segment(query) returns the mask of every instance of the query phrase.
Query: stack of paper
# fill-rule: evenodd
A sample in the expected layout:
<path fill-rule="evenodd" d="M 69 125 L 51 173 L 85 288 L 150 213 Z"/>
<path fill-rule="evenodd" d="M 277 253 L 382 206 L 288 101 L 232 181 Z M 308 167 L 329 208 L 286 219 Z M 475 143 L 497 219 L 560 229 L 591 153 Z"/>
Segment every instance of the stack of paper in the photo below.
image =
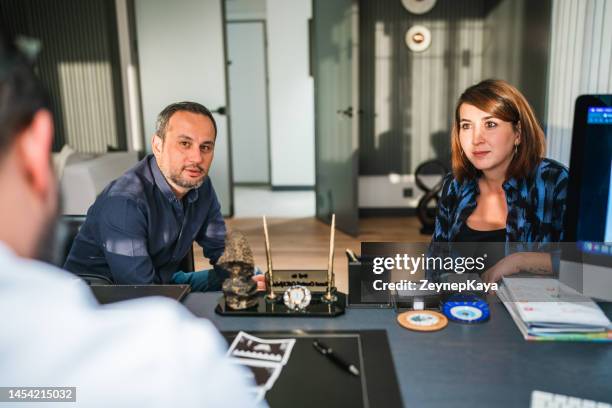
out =
<path fill-rule="evenodd" d="M 612 333 L 610 321 L 595 302 L 555 279 L 541 278 L 504 278 L 503 283 L 497 294 L 504 304 L 526 340 L 556 340 L 579 341 L 612 341 Z"/>

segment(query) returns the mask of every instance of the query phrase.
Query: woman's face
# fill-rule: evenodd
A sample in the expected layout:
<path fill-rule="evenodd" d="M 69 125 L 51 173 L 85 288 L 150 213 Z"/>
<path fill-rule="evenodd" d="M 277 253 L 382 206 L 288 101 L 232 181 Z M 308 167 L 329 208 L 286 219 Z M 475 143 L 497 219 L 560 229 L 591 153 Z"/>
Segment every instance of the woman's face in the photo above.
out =
<path fill-rule="evenodd" d="M 520 143 L 520 134 L 514 131 L 512 123 L 493 117 L 490 113 L 483 111 L 472 105 L 464 103 L 459 108 L 459 138 L 463 152 L 475 168 L 484 172 L 499 170 L 505 172 L 512 159 L 516 143 Z"/>

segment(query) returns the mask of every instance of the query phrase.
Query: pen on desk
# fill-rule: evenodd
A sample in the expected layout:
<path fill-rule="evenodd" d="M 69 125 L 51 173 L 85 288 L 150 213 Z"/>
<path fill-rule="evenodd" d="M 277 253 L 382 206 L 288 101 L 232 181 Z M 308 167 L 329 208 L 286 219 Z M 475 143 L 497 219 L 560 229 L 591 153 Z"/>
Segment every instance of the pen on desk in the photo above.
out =
<path fill-rule="evenodd" d="M 318 340 L 313 340 L 313 347 L 320 353 L 329 359 L 341 368 L 356 376 L 360 376 L 360 373 L 356 366 L 347 362 L 341 358 L 337 355 L 333 353 L 333 350 L 322 343 Z"/>

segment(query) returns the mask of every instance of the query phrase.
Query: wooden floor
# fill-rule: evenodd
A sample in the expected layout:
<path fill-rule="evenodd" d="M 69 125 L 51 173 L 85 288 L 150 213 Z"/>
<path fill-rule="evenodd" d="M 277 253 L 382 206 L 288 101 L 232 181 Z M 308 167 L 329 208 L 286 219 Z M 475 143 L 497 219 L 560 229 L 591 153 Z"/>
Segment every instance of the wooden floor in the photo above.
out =
<path fill-rule="evenodd" d="M 313 218 L 268 219 L 268 225 L 274 269 L 327 269 L 330 230 L 328 225 Z M 356 254 L 360 252 L 361 241 L 380 242 L 429 242 L 431 236 L 419 234 L 420 224 L 416 217 L 373 217 L 360 219 L 360 234 L 356 237 L 352 237 L 340 231 L 336 231 L 335 242 L 334 269 L 336 276 L 336 285 L 340 291 L 346 292 L 348 284 L 347 279 L 347 265 L 345 249 L 350 247 Z M 239 230 L 245 234 L 253 250 L 256 264 L 265 272 L 266 268 L 266 261 L 262 220 L 257 218 L 226 219 L 228 230 Z M 197 270 L 206 268 L 209 262 L 202 257 L 202 251 L 198 246 L 195 250 L 195 262 Z"/>

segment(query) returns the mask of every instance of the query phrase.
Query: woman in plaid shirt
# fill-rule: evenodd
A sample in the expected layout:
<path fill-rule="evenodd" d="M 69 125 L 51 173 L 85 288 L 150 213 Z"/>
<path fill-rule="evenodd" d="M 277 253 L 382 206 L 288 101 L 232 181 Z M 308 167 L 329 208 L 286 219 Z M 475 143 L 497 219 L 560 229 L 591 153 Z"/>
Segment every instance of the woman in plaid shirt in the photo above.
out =
<path fill-rule="evenodd" d="M 452 173 L 445 177 L 439 202 L 432 244 L 463 242 L 506 242 L 504 256 L 481 276 L 485 282 L 496 282 L 504 276 L 524 271 L 540 274 L 552 274 L 553 261 L 558 261 L 558 256 L 532 251 L 563 239 L 563 222 L 569 170 L 559 163 L 543 157 L 545 148 L 544 134 L 524 96 L 507 82 L 499 80 L 485 80 L 467 89 L 460 97 L 456 107 L 452 131 Z M 518 252 L 509 249 L 511 242 L 519 244 Z"/>

